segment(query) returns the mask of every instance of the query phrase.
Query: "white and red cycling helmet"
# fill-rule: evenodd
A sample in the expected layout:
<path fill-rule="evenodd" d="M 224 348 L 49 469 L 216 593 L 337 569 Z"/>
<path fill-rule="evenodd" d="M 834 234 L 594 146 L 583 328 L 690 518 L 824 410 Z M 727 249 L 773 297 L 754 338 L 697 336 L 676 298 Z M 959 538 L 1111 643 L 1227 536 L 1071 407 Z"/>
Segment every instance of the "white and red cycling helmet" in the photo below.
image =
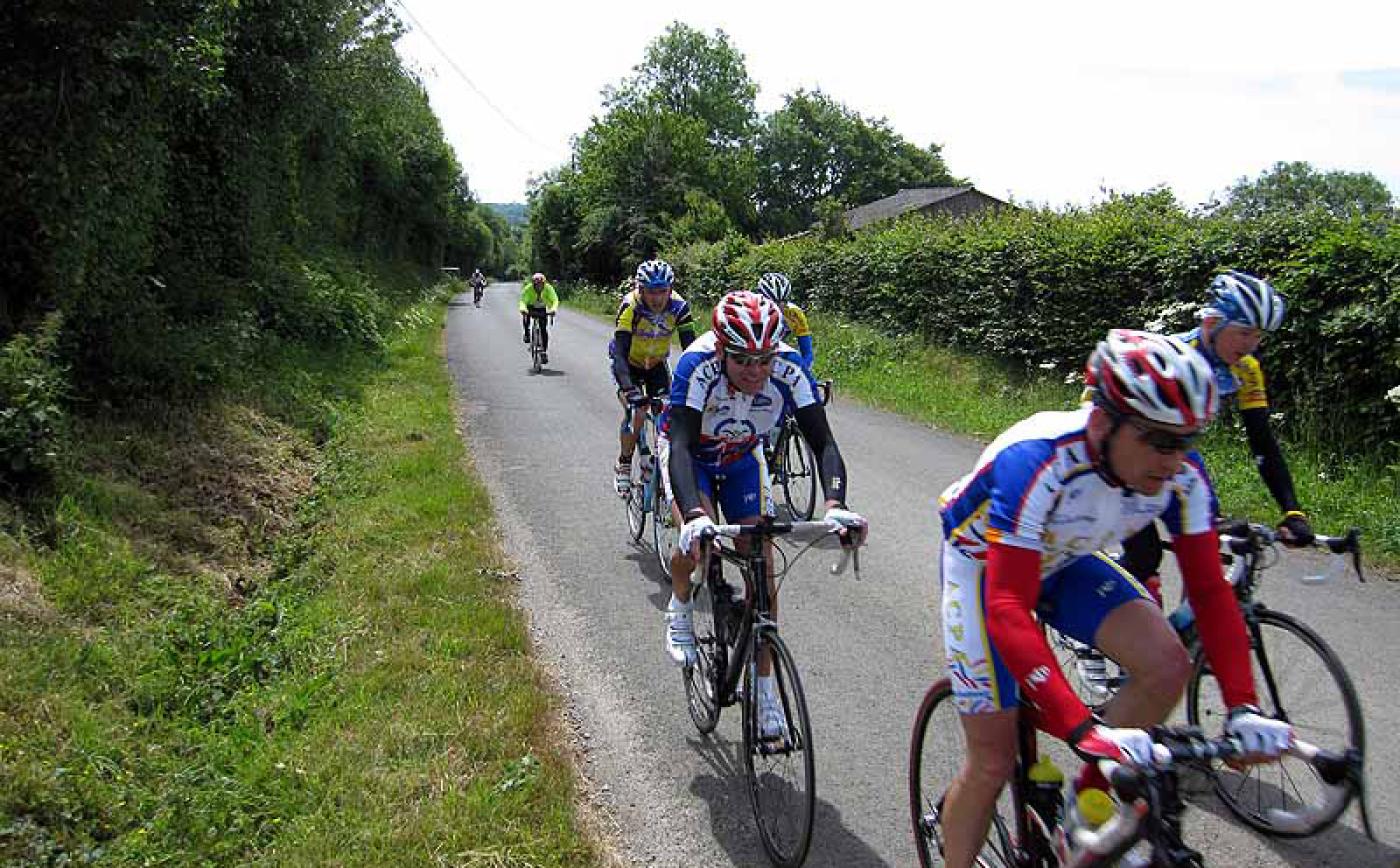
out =
<path fill-rule="evenodd" d="M 727 293 L 713 309 L 712 326 L 720 350 L 752 354 L 772 353 L 778 349 L 783 329 L 783 319 L 779 308 L 768 298 L 753 292 L 740 290 Z"/>
<path fill-rule="evenodd" d="M 1114 329 L 1099 344 L 1086 363 L 1085 382 L 1092 391 L 1094 403 L 1119 416 L 1136 416 L 1153 423 L 1199 429 L 1207 425 L 1215 416 L 1218 405 L 1218 387 L 1209 363 L 1196 351 L 1175 337 L 1150 332 Z"/>

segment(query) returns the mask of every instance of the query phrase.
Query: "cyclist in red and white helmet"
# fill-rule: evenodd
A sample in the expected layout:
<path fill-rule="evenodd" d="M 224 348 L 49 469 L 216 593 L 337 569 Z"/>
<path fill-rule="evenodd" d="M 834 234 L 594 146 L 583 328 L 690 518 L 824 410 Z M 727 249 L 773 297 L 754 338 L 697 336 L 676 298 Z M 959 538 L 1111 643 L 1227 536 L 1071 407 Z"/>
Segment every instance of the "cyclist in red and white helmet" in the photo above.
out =
<path fill-rule="evenodd" d="M 863 542 L 867 528 L 864 518 L 846 508 L 846 471 L 813 379 L 793 348 L 781 342 L 782 316 L 774 302 L 754 292 L 739 291 L 726 294 L 713 309 L 712 329 L 692 342 L 679 358 L 672 381 L 670 405 L 663 418 L 660 447 L 663 481 L 681 537 L 671 564 L 673 594 L 667 612 L 667 651 L 679 666 L 693 660 L 696 647 L 691 619 L 690 582 L 704 529 L 713 526 L 717 505 L 730 523 L 752 524 L 775 513 L 760 438 L 776 427 L 785 413 L 793 413 L 816 458 L 826 501 L 825 519 L 841 525 L 844 543 L 854 546 Z M 787 724 L 771 678 L 770 660 L 761 659 L 759 682 L 760 727 L 763 738 L 780 737 Z M 777 612 L 777 596 L 773 588 L 774 616 Z"/>
<path fill-rule="evenodd" d="M 1036 726 L 1069 743 L 1087 762 L 1075 788 L 1106 788 L 1093 759 L 1143 762 L 1151 742 L 1144 729 L 1164 720 L 1178 702 L 1192 663 L 1159 606 L 1138 582 L 1103 552 L 1159 517 L 1168 527 L 1208 660 L 1230 712 L 1224 729 L 1242 740 L 1254 759 L 1277 756 L 1292 740 L 1291 726 L 1264 716 L 1256 706 L 1247 633 L 1231 587 L 1223 578 L 1214 523 L 1215 497 L 1205 466 L 1191 445 L 1216 414 L 1219 390 L 1206 359 L 1174 336 L 1117 329 L 1100 342 L 1085 366 L 1093 400 L 1076 411 L 1039 413 L 1011 427 L 986 448 L 970 473 L 947 489 L 939 500 L 942 525 L 942 617 L 946 658 L 968 747 L 964 766 L 945 797 L 940 819 L 947 866 L 972 866 L 986 834 L 998 793 L 1014 769 L 1018 715 L 1024 701 L 1037 707 Z M 1129 674 L 1118 694 L 1097 713 L 1086 707 L 1066 680 L 1044 636 L 1042 624 L 1110 656 Z"/>

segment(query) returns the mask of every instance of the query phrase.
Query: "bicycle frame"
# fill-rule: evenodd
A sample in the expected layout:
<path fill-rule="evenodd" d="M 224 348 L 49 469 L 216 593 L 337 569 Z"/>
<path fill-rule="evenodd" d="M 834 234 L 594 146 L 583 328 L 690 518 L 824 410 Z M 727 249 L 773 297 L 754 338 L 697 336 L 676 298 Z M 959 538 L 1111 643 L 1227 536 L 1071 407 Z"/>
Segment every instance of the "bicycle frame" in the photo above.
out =
<path fill-rule="evenodd" d="M 768 559 L 765 553 L 771 542 L 765 537 L 752 538 L 751 552 L 742 553 L 724 546 L 716 546 L 709 552 L 705 566 L 705 576 L 717 605 L 724 606 L 726 617 L 716 617 L 716 633 L 727 651 L 736 651 L 726 657 L 724 674 L 720 680 L 717 700 L 722 707 L 734 704 L 737 690 L 745 669 L 755 652 L 760 634 L 777 632 L 777 626 L 771 617 L 771 598 L 768 585 Z M 744 608 L 738 623 L 738 635 L 728 637 L 730 622 L 727 609 L 733 605 L 732 597 L 719 604 L 722 593 L 726 593 L 730 585 L 722 579 L 721 562 L 728 562 L 738 566 L 746 588 Z M 754 576 L 762 576 L 762 581 L 755 580 Z"/>

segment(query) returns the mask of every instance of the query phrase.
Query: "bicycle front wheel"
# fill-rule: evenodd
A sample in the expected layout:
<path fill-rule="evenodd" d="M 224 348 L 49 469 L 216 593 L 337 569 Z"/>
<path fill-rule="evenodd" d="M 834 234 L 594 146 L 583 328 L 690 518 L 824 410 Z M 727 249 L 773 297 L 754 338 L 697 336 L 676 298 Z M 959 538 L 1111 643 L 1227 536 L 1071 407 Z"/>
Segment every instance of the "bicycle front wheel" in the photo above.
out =
<path fill-rule="evenodd" d="M 1251 629 L 1251 657 L 1262 713 L 1291 723 L 1299 739 L 1340 754 L 1353 749 L 1364 757 L 1364 723 L 1359 699 L 1346 671 L 1336 654 L 1313 630 L 1288 614 L 1260 608 L 1256 613 L 1257 628 Z M 1324 783 L 1310 764 L 1286 755 L 1277 762 L 1250 766 L 1238 771 L 1220 762 L 1211 764 L 1210 772 L 1217 793 L 1235 815 L 1253 828 L 1278 837 L 1306 837 L 1326 829 L 1338 819 L 1356 795 L 1352 784 L 1340 792 Z M 1187 721 L 1211 731 L 1219 731 L 1225 723 L 1227 710 L 1216 679 L 1202 652 L 1198 650 L 1187 694 Z"/>
<path fill-rule="evenodd" d="M 678 541 L 678 532 L 671 509 L 672 500 L 664 495 L 664 488 L 659 478 L 652 481 L 654 486 L 652 527 L 653 541 L 657 559 L 663 573 L 669 581 L 671 575 L 671 559 Z"/>
<path fill-rule="evenodd" d="M 782 485 L 785 500 L 794 520 L 812 520 L 815 510 L 818 483 L 815 457 L 809 444 L 795 427 L 784 437 L 785 443 L 781 460 L 783 468 Z"/>
<path fill-rule="evenodd" d="M 728 650 L 716 626 L 715 587 L 718 583 L 713 578 L 693 585 L 691 594 L 693 625 L 696 642 L 696 662 L 682 669 L 690 716 L 700 734 L 707 734 L 714 730 L 720 713 L 720 682 L 726 670 Z"/>
<path fill-rule="evenodd" d="M 756 637 L 753 657 L 746 672 L 743 699 L 743 745 L 751 799 L 762 843 L 771 861 L 781 868 L 795 868 L 804 862 L 810 843 L 815 805 L 815 766 L 808 710 L 796 666 L 787 648 L 775 631 L 765 630 Z M 757 676 L 757 661 L 767 652 L 772 662 L 772 672 L 786 723 L 779 736 L 764 738 L 760 728 Z"/>
<path fill-rule="evenodd" d="M 958 774 L 966 754 L 965 738 L 960 717 L 954 702 L 950 680 L 945 677 L 935 682 L 926 692 L 916 716 L 910 742 L 908 778 L 910 814 L 920 868 L 934 868 L 943 864 L 943 840 L 940 819 L 944 796 Z M 1011 800 L 1005 789 L 999 800 L 987 838 L 976 864 L 985 868 L 1014 867 L 1010 834 Z"/>

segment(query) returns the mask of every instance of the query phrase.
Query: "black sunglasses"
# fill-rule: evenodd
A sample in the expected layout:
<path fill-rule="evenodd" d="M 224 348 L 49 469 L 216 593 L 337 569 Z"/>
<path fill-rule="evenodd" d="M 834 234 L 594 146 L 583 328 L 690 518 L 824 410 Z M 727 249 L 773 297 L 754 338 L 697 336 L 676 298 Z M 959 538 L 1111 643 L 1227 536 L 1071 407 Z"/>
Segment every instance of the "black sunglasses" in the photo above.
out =
<path fill-rule="evenodd" d="M 771 363 L 775 357 L 776 353 L 764 353 L 754 354 L 730 351 L 726 351 L 726 357 L 732 360 L 737 364 L 744 367 L 757 366 L 762 366 Z"/>
<path fill-rule="evenodd" d="M 1140 439 L 1158 452 L 1165 455 L 1188 451 L 1199 438 L 1203 432 L 1199 429 L 1188 433 L 1177 433 L 1154 427 L 1133 418 L 1128 419 L 1140 433 Z"/>

